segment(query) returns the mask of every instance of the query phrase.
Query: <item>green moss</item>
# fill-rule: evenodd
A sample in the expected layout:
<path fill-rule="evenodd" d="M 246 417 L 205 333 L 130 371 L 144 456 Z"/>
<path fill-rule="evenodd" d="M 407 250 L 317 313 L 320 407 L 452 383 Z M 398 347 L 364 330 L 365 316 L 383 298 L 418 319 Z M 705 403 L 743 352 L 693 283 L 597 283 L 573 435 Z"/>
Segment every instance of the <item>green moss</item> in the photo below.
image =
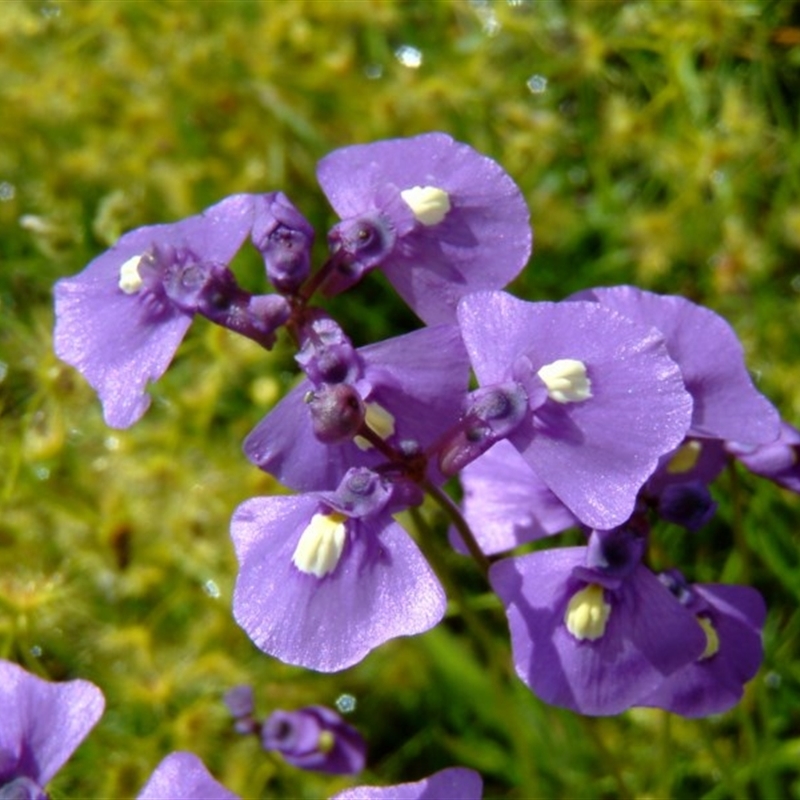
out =
<path fill-rule="evenodd" d="M 235 563 L 227 529 L 231 511 L 242 499 L 278 489 L 240 456 L 240 440 L 291 380 L 289 351 L 267 354 L 202 325 L 193 330 L 169 374 L 153 390 L 153 409 L 129 432 L 106 430 L 95 397 L 79 376 L 52 356 L 50 290 L 57 277 L 73 273 L 132 226 L 178 220 L 231 193 L 284 189 L 321 232 L 333 219 L 313 179 L 315 161 L 335 146 L 441 129 L 498 159 L 520 184 L 530 205 L 536 238 L 534 261 L 513 288 L 524 297 L 556 299 L 595 284 L 628 283 L 688 296 L 723 312 L 741 335 L 760 386 L 779 402 L 786 418 L 800 420 L 800 277 L 800 139 L 797 128 L 799 36 L 791 4 L 720 0 L 644 2 L 242 2 L 6 2 L 0 20 L 0 390 L 0 652 L 51 678 L 88 677 L 105 691 L 109 709 L 100 725 L 52 785 L 53 797 L 132 797 L 169 749 L 192 749 L 231 790 L 246 796 L 322 797 L 349 783 L 291 769 L 233 735 L 219 697 L 235 683 L 253 683 L 262 710 L 333 701 L 346 690 L 360 700 L 352 719 L 374 745 L 366 783 L 409 780 L 458 760 L 484 770 L 488 796 L 800 797 L 797 755 L 798 706 L 797 499 L 752 480 L 738 483 L 738 506 L 726 501 L 710 538 L 676 543 L 673 554 L 700 560 L 695 568 L 708 579 L 709 565 L 764 590 L 770 601 L 766 665 L 738 709 L 708 723 L 679 720 L 648 710 L 609 720 L 587 720 L 545 707 L 506 675 L 501 691 L 489 680 L 457 614 L 430 636 L 391 643 L 342 675 L 322 676 L 284 666 L 258 653 L 229 615 Z M 370 341 L 416 324 L 383 282 L 371 279 L 331 306 L 357 341 Z M 507 633 L 497 610 L 487 609 L 497 652 L 507 652 Z M 419 48 L 423 63 L 411 69 L 394 56 L 402 44 Z M 258 265 L 243 261 L 245 283 L 259 280 Z M 539 94 L 526 84 L 536 74 L 548 82 Z"/>

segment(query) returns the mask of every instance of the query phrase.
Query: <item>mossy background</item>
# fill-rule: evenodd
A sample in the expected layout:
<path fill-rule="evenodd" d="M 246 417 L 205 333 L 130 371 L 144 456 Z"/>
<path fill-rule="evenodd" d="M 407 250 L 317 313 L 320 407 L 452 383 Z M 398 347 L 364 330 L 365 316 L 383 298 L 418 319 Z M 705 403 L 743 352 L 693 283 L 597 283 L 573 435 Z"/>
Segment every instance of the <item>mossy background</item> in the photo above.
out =
<path fill-rule="evenodd" d="M 487 797 L 800 798 L 799 498 L 741 472 L 721 481 L 719 518 L 696 537 L 664 530 L 657 556 L 697 579 L 755 584 L 769 601 L 765 664 L 737 709 L 711 720 L 688 721 L 657 711 L 634 711 L 613 719 L 586 719 L 544 706 L 510 675 L 506 623 L 469 564 L 448 552 L 443 535 L 432 545 L 468 597 L 435 632 L 383 646 L 354 669 L 329 677 L 285 666 L 259 653 L 230 618 L 235 562 L 226 527 L 239 501 L 278 489 L 240 455 L 240 441 L 293 379 L 292 352 L 284 344 L 270 354 L 200 321 L 193 327 L 169 373 L 153 388 L 153 408 L 131 431 L 106 429 L 97 400 L 79 375 L 52 355 L 51 287 L 57 278 L 74 273 L 131 227 L 188 217 L 229 194 L 283 189 L 316 226 L 321 243 L 333 217 L 314 181 L 314 163 L 331 148 L 440 129 L 499 160 L 520 185 L 530 205 L 536 245 L 531 265 L 512 289 L 529 299 L 556 299 L 591 285 L 629 283 L 702 301 L 727 317 L 741 336 L 757 383 L 795 424 L 800 423 L 800 118 L 800 8 L 794 3 L 741 0 L 414 2 L 368 0 L 253 2 L 2 2 L 0 17 L 0 653 L 51 679 L 88 678 L 104 689 L 106 716 L 50 787 L 53 798 L 134 797 L 160 759 L 175 748 L 195 751 L 220 781 L 243 797 L 324 797 L 354 781 L 294 770 L 234 733 L 220 697 L 231 685 L 252 683 L 262 713 L 354 695 L 358 705 L 349 718 L 370 742 L 369 768 L 358 783 L 400 783 L 458 763 L 482 771 Z M 404 331 L 418 324 L 374 275 L 331 307 L 359 344 Z M 263 286 L 258 261 L 243 255 L 234 266 L 246 286 Z M 417 49 L 421 63 L 401 57 L 404 45 Z M 491 633 L 476 640 L 472 615 Z"/>

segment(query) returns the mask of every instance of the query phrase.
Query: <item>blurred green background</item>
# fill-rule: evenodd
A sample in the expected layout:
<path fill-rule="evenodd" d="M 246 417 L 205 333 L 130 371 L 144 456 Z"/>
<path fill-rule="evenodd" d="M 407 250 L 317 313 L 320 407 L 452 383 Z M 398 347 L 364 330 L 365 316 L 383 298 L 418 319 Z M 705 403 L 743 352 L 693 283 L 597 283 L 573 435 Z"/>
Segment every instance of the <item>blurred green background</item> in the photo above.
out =
<path fill-rule="evenodd" d="M 52 679 L 89 678 L 105 692 L 108 712 L 50 789 L 54 798 L 135 796 L 159 760 L 173 749 L 194 750 L 224 784 L 244 797 L 323 797 L 353 782 L 294 770 L 234 734 L 220 695 L 237 683 L 253 683 L 261 713 L 354 695 L 358 705 L 348 718 L 370 742 L 369 770 L 358 782 L 392 784 L 459 763 L 482 771 L 487 797 L 800 798 L 799 498 L 741 473 L 721 481 L 719 518 L 696 537 L 664 530 L 661 555 L 698 580 L 752 583 L 769 600 L 765 664 L 736 710 L 710 720 L 688 721 L 657 711 L 633 711 L 613 719 L 586 719 L 544 706 L 510 676 L 506 623 L 470 564 L 448 552 L 443 534 L 433 545 L 464 592 L 445 624 L 425 636 L 388 643 L 350 671 L 326 677 L 282 665 L 256 651 L 229 615 L 235 562 L 226 526 L 239 501 L 277 488 L 241 456 L 240 441 L 294 378 L 291 351 L 284 345 L 269 354 L 201 321 L 194 325 L 169 373 L 153 388 L 154 406 L 130 431 L 110 431 L 102 422 L 99 403 L 79 375 L 52 356 L 51 285 L 77 271 L 130 227 L 185 218 L 231 193 L 284 190 L 319 231 L 318 256 L 333 217 L 314 181 L 315 162 L 331 148 L 440 129 L 499 160 L 521 187 L 530 205 L 535 238 L 533 263 L 512 289 L 529 299 L 556 299 L 591 285 L 629 283 L 702 301 L 727 317 L 742 338 L 755 379 L 791 422 L 800 423 L 800 6 L 792 2 L 705 0 L 627 2 L 539 0 L 388 2 L 377 0 L 229 2 L 5 2 L 0 11 L 0 655 Z M 358 344 L 411 329 L 416 323 L 375 276 L 331 306 Z M 246 286 L 261 287 L 260 265 L 243 255 L 234 266 Z M 490 632 L 476 643 L 473 616 Z"/>

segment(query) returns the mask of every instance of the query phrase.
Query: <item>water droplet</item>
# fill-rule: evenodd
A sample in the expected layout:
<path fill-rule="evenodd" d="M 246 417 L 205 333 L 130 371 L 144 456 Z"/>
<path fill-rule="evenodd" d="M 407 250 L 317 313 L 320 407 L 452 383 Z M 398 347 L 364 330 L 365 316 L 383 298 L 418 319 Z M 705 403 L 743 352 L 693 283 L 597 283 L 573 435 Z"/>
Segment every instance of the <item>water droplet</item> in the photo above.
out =
<path fill-rule="evenodd" d="M 15 197 L 16 191 L 15 186 L 7 181 L 2 181 L 4 182 L 0 182 L 0 202 L 7 202 L 11 200 Z"/>
<path fill-rule="evenodd" d="M 43 481 L 47 480 L 50 476 L 50 469 L 45 466 L 40 465 L 35 467 L 33 471 L 35 476 L 38 480 Z"/>
<path fill-rule="evenodd" d="M 381 78 L 383 74 L 383 66 L 379 64 L 368 64 L 364 69 L 364 73 L 366 77 L 370 80 L 376 80 Z"/>
<path fill-rule="evenodd" d="M 407 68 L 416 69 L 421 66 L 423 59 L 423 54 L 419 49 L 410 45 L 400 45 L 395 51 L 395 56 L 400 63 Z"/>
<path fill-rule="evenodd" d="M 41 7 L 40 11 L 43 17 L 50 19 L 59 17 L 61 13 L 61 8 L 57 5 L 49 4 Z"/>
<path fill-rule="evenodd" d="M 355 710 L 357 703 L 356 699 L 353 695 L 345 693 L 339 696 L 336 701 L 335 704 L 337 708 L 341 713 L 345 714 L 353 712 Z"/>
<path fill-rule="evenodd" d="M 796 275 L 791 279 L 790 284 L 792 290 L 796 292 L 800 292 L 800 275 Z"/>
<path fill-rule="evenodd" d="M 725 181 L 726 175 L 724 171 L 720 170 L 714 170 L 711 174 L 710 178 L 712 183 L 715 185 L 719 185 Z"/>
<path fill-rule="evenodd" d="M 30 649 L 30 653 L 33 657 L 37 658 L 41 657 L 43 652 L 42 648 L 38 645 L 33 645 Z"/>
<path fill-rule="evenodd" d="M 215 581 L 211 579 L 207 579 L 203 585 L 203 589 L 208 596 L 214 599 L 219 598 L 221 593 L 219 588 Z"/>
<path fill-rule="evenodd" d="M 781 675 L 773 671 L 770 671 L 765 675 L 764 680 L 766 686 L 771 689 L 775 689 L 779 688 L 782 682 Z"/>
<path fill-rule="evenodd" d="M 548 81 L 546 77 L 537 74 L 530 77 L 526 83 L 526 85 L 530 92 L 534 94 L 540 94 L 547 90 Z"/>
<path fill-rule="evenodd" d="M 107 450 L 112 451 L 118 450 L 120 445 L 120 441 L 118 437 L 114 436 L 107 436 L 104 443 Z"/>

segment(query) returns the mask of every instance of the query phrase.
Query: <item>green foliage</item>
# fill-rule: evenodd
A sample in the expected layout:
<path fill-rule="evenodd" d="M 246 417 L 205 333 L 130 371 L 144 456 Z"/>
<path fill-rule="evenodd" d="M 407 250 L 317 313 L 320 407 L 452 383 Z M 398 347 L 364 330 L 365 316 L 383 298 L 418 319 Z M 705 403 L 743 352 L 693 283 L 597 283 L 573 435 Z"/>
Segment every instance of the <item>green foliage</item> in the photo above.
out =
<path fill-rule="evenodd" d="M 333 221 L 313 178 L 315 161 L 335 146 L 443 129 L 500 161 L 521 186 L 530 204 L 536 240 L 532 264 L 512 289 L 530 299 L 557 299 L 594 284 L 629 283 L 690 297 L 722 312 L 739 332 L 758 381 L 790 421 L 800 422 L 800 137 L 798 127 L 800 28 L 793 4 L 750 0 L 389 2 L 381 0 L 253 2 L 25 2 L 5 0 L 0 17 L 0 497 L 0 653 L 53 680 L 82 676 L 101 686 L 109 704 L 102 722 L 51 786 L 53 798 L 134 796 L 158 761 L 174 748 L 194 750 L 222 782 L 245 797 L 320 797 L 351 783 L 291 769 L 234 734 L 220 696 L 236 683 L 254 683 L 261 711 L 334 701 L 344 691 L 360 701 L 351 719 L 372 745 L 366 783 L 404 782 L 457 762 L 483 771 L 489 797 L 800 798 L 800 571 L 797 498 L 741 475 L 722 488 L 720 520 L 693 539 L 667 535 L 663 554 L 705 580 L 751 582 L 767 596 L 766 663 L 738 708 L 710 721 L 689 721 L 645 709 L 598 721 L 545 707 L 512 677 L 501 609 L 469 594 L 436 632 L 389 644 L 343 675 L 323 676 L 284 666 L 256 651 L 229 615 L 235 562 L 226 527 L 233 508 L 245 498 L 280 490 L 241 456 L 240 441 L 292 380 L 291 352 L 281 347 L 270 354 L 201 323 L 195 326 L 168 375 L 153 388 L 154 405 L 143 421 L 124 433 L 105 428 L 92 390 L 52 354 L 50 290 L 57 277 L 75 273 L 128 228 L 187 217 L 228 194 L 283 189 L 321 232 Z M 379 279 L 371 278 L 332 306 L 360 344 L 416 325 Z M 470 584 L 478 581 L 441 538 L 439 558 Z M 403 44 L 420 49 L 422 65 L 406 67 L 395 54 Z M 260 280 L 258 264 L 244 257 L 237 267 L 252 286 Z"/>

